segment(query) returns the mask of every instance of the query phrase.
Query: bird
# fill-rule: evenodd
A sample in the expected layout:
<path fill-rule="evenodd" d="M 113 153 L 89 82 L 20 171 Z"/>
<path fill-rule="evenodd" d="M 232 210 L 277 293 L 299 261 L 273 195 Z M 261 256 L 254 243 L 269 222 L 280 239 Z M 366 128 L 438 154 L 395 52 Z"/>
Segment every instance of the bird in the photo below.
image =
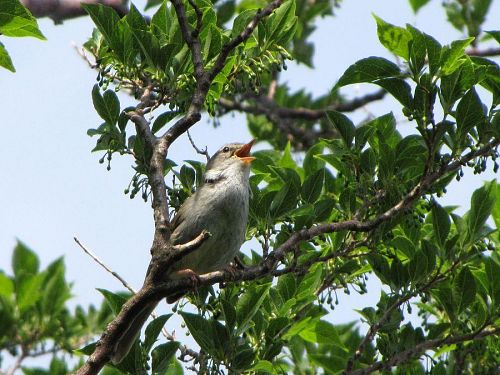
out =
<path fill-rule="evenodd" d="M 208 161 L 202 183 L 195 193 L 186 199 L 176 213 L 171 223 L 171 241 L 172 245 L 184 244 L 196 238 L 204 230 L 209 232 L 210 236 L 202 242 L 198 248 L 174 263 L 164 273 L 164 281 L 204 274 L 226 268 L 235 257 L 244 241 L 248 217 L 250 193 L 249 179 L 251 162 L 256 158 L 249 155 L 255 140 L 245 143 L 232 143 L 222 146 Z M 139 335 L 142 327 L 159 302 L 153 301 L 142 309 L 117 341 L 111 359 L 114 364 L 121 362 L 127 355 L 136 339 Z M 180 292 L 166 297 L 168 303 L 173 303 L 183 296 L 186 292 Z"/>

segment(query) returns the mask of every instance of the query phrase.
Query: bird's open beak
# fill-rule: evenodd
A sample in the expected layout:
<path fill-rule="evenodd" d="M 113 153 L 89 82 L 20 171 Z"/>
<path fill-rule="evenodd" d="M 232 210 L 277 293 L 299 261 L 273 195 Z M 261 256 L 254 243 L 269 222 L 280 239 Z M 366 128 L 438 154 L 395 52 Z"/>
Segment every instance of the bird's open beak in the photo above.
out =
<path fill-rule="evenodd" d="M 252 147 L 255 141 L 253 138 L 251 141 L 246 144 L 243 145 L 240 149 L 236 151 L 235 155 L 243 162 L 249 165 L 254 159 L 255 161 L 255 157 L 249 156 Z"/>

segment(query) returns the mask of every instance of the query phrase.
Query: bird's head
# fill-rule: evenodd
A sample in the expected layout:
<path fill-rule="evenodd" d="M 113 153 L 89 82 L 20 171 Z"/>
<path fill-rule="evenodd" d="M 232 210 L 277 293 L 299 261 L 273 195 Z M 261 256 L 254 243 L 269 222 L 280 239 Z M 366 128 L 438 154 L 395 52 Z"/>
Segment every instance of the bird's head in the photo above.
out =
<path fill-rule="evenodd" d="M 210 159 L 206 167 L 206 174 L 215 176 L 218 175 L 223 175 L 227 173 L 249 172 L 251 162 L 256 158 L 249 155 L 255 140 L 252 140 L 246 144 L 238 143 L 232 143 L 222 146 Z"/>

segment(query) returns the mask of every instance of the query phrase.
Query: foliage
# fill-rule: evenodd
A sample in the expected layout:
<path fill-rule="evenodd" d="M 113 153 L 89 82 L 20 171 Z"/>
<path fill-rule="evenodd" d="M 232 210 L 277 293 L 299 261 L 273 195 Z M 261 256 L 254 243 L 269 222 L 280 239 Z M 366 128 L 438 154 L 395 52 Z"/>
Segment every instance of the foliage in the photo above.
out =
<path fill-rule="evenodd" d="M 72 312 L 67 304 L 71 296 L 71 285 L 66 279 L 64 262 L 62 258 L 57 259 L 49 264 L 45 269 L 41 269 L 38 256 L 22 242 L 18 242 L 12 254 L 12 276 L 0 269 L 0 362 L 11 356 L 25 358 L 43 356 L 51 356 L 50 367 L 46 370 L 39 368 L 23 367 L 24 374 L 67 374 L 70 368 L 67 362 L 68 354 L 72 354 L 73 350 L 92 338 L 97 333 L 102 331 L 111 317 L 111 311 L 105 304 L 98 309 L 92 305 L 85 309 L 78 305 Z"/>
<path fill-rule="evenodd" d="M 154 318 L 122 364 L 105 367 L 111 373 L 183 373 L 180 361 L 191 362 L 199 373 L 266 373 L 327 374 L 383 372 L 429 374 L 456 373 L 489 374 L 497 370 L 500 311 L 500 259 L 499 254 L 500 188 L 495 180 L 474 191 L 465 214 L 439 202 L 453 179 L 460 181 L 466 168 L 478 174 L 492 167 L 496 173 L 500 130 L 500 69 L 493 60 L 468 54 L 468 47 L 481 44 L 482 27 L 490 2 L 485 0 L 444 2 L 451 23 L 468 36 L 445 45 L 411 25 L 400 27 L 374 16 L 379 42 L 398 58 L 399 64 L 382 57 L 366 57 L 348 67 L 327 95 L 316 98 L 304 91 L 293 93 L 279 79 L 288 58 L 310 66 L 314 51 L 308 39 L 318 18 L 333 13 L 333 3 L 326 1 L 163 1 L 152 0 L 147 7 L 158 7 L 149 19 L 132 5 L 129 13 L 121 19 L 113 9 L 100 5 L 83 5 L 97 27 L 85 48 L 95 57 L 99 83 L 92 90 L 93 105 L 104 123 L 87 133 L 98 137 L 94 151 L 100 152 L 109 169 L 113 154 L 130 155 L 134 160 L 134 174 L 125 193 L 152 201 L 156 227 L 153 255 L 161 232 L 162 187 L 172 214 L 202 181 L 204 166 L 201 162 L 162 160 L 171 143 L 199 120 L 201 110 L 216 118 L 235 109 L 247 113 L 250 132 L 274 146 L 268 150 L 255 152 L 250 183 L 252 192 L 247 238 L 256 240 L 251 251 L 239 254 L 245 269 L 223 274 L 224 288 L 214 288 L 215 277 L 174 307 L 201 351 L 194 353 L 177 340 L 157 343 L 163 325 L 169 328 L 171 314 Z M 396 102 L 415 131 L 405 137 L 398 131 L 396 116 L 390 112 L 356 124 L 340 110 L 348 104 L 340 90 L 349 84 L 376 84 Z M 360 320 L 344 325 L 332 324 L 328 316 L 349 293 L 367 294 L 374 279 L 383 285 L 377 305 L 359 309 Z M 14 279 L 4 276 L 6 289 L 21 295 L 9 311 L 38 307 L 28 314 L 43 313 L 43 296 L 27 300 L 16 286 L 17 274 L 38 274 L 38 262 L 32 252 L 21 256 L 14 255 Z M 111 310 L 120 319 L 135 299 L 101 290 Z M 47 336 L 65 350 L 72 346 L 68 337 L 84 337 L 82 332 L 70 325 L 69 336 Z M 137 106 L 123 109 L 114 91 L 130 92 L 138 101 Z M 62 312 L 69 288 L 61 281 L 56 281 L 62 297 L 57 305 Z M 101 349 L 93 342 L 79 351 L 88 355 Z M 415 13 L 428 2 L 410 0 Z M 95 332 L 99 327 L 86 321 L 86 329 Z M 498 42 L 498 31 L 487 33 Z M 146 113 L 156 117 L 151 123 L 145 119 Z M 362 331 L 360 322 L 369 325 L 367 332 Z M 1 321 L 14 321 L 11 314 Z"/>
<path fill-rule="evenodd" d="M 0 11 L 0 35 L 12 37 L 24 37 L 29 36 L 44 40 L 45 38 L 38 28 L 36 20 L 26 8 L 17 0 L 2 0 Z M 0 41 L 0 66 L 15 73 L 15 69 L 9 55 L 3 44 Z"/>

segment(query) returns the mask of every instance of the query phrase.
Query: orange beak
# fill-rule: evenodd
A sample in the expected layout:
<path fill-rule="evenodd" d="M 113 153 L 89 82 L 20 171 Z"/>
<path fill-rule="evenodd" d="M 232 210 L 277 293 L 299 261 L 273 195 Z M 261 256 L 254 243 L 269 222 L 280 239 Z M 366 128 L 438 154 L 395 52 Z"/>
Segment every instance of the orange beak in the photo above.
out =
<path fill-rule="evenodd" d="M 235 155 L 243 162 L 249 165 L 254 159 L 255 161 L 255 157 L 249 156 L 252 147 L 255 142 L 254 138 L 251 141 L 246 144 L 243 145 L 240 149 L 236 151 Z"/>

